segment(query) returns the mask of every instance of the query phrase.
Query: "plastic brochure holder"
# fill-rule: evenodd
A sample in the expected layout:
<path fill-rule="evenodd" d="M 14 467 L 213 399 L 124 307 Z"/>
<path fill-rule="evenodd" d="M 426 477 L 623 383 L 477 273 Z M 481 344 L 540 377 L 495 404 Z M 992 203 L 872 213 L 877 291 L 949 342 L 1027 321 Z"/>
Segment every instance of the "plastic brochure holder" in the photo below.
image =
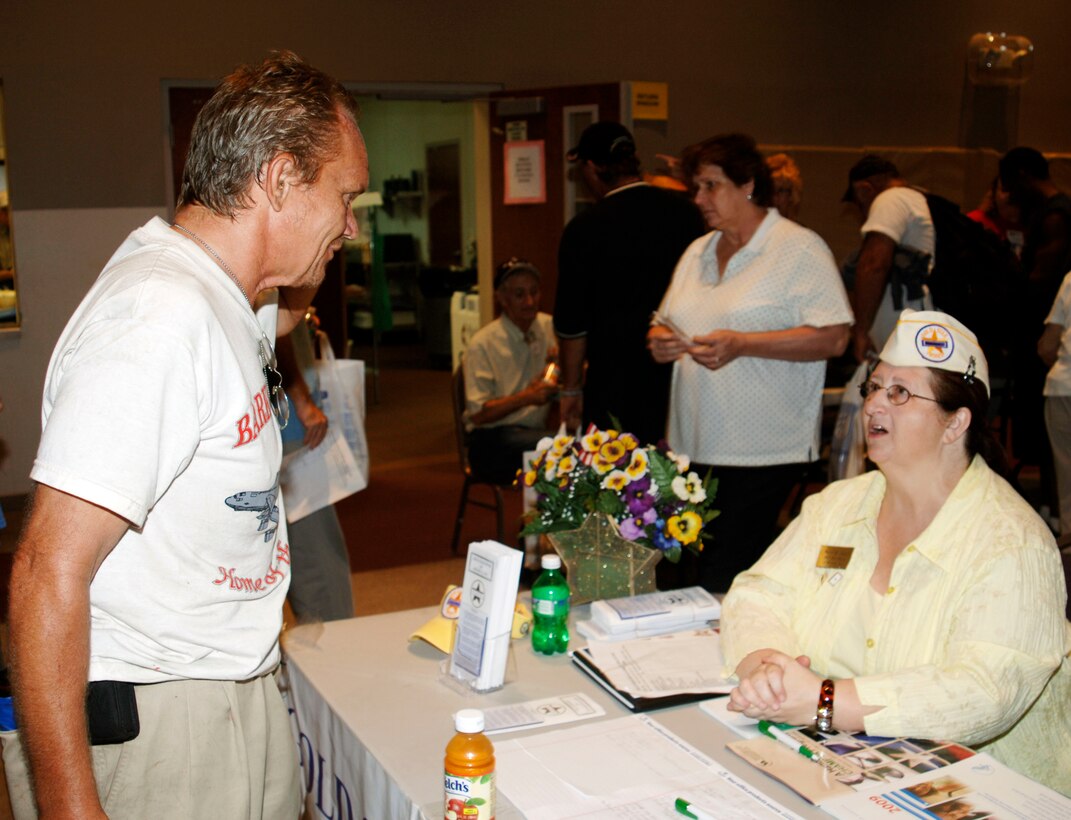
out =
<path fill-rule="evenodd" d="M 507 664 L 511 657 L 510 640 L 523 553 L 493 541 L 485 541 L 469 545 L 456 635 L 451 656 L 446 666 L 447 676 L 478 693 L 493 691 L 502 687 L 506 681 Z"/>
<path fill-rule="evenodd" d="M 469 698 L 491 693 L 500 689 L 507 684 L 514 683 L 518 679 L 517 664 L 511 641 L 508 650 L 504 676 L 501 684 L 483 689 L 478 689 L 476 679 L 465 679 L 454 676 L 450 671 L 451 659 L 447 658 L 440 662 L 438 679 L 444 686 L 465 697 Z"/>

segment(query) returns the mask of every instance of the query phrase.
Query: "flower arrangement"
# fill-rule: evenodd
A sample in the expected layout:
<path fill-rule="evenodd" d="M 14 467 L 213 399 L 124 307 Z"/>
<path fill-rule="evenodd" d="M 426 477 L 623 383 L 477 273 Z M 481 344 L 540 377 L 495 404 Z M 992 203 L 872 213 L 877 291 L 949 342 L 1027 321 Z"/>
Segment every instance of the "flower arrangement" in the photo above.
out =
<path fill-rule="evenodd" d="M 718 481 L 708 475 L 704 480 L 690 470 L 689 458 L 652 445 L 641 445 L 633 434 L 590 427 L 581 438 L 563 434 L 543 439 L 537 447 L 537 455 L 522 476 L 523 483 L 539 493 L 536 507 L 523 530 L 523 535 L 551 533 L 578 528 L 590 513 L 603 513 L 613 519 L 622 538 L 663 552 L 668 561 L 677 562 L 684 547 L 697 553 L 703 549 L 702 528 L 720 513 L 711 508 Z"/>

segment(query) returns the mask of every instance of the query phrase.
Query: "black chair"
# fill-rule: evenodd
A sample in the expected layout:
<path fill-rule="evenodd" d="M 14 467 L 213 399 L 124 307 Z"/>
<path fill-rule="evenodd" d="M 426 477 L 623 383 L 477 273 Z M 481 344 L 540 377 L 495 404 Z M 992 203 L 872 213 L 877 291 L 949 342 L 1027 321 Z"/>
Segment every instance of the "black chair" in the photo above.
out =
<path fill-rule="evenodd" d="M 463 364 L 459 364 L 451 379 L 451 395 L 460 468 L 464 478 L 455 524 L 452 542 L 452 553 L 458 555 L 458 546 L 467 505 L 471 504 L 496 512 L 497 540 L 504 544 L 504 503 L 501 485 L 493 481 L 474 475 L 468 457 L 468 443 L 463 418 L 466 403 Z M 484 485 L 490 487 L 494 495 L 493 503 L 470 497 L 470 488 L 474 485 Z"/>

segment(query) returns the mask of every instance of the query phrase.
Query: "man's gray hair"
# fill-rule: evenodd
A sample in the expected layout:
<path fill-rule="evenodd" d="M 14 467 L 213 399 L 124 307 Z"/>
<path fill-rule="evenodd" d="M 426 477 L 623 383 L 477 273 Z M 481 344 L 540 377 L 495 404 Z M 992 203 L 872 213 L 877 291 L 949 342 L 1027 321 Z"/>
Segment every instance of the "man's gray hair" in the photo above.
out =
<path fill-rule="evenodd" d="M 356 125 L 360 109 L 352 96 L 339 82 L 309 65 L 291 51 L 272 52 L 259 66 L 241 66 L 225 78 L 198 115 L 193 128 L 178 201 L 180 207 L 197 203 L 220 215 L 232 217 L 250 204 L 247 194 L 250 182 L 259 182 L 265 164 L 278 153 L 287 152 L 293 154 L 303 182 L 312 183 L 325 163 L 338 149 L 340 116 L 351 118 Z"/>

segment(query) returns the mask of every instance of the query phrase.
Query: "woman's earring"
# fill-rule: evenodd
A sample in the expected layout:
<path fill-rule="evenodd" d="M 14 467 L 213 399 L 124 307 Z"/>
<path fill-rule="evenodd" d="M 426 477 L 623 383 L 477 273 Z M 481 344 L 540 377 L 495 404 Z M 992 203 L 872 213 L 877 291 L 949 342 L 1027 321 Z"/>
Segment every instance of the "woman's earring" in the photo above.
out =
<path fill-rule="evenodd" d="M 749 201 L 749 203 L 752 199 L 752 194 L 748 194 L 746 197 L 747 201 Z"/>

